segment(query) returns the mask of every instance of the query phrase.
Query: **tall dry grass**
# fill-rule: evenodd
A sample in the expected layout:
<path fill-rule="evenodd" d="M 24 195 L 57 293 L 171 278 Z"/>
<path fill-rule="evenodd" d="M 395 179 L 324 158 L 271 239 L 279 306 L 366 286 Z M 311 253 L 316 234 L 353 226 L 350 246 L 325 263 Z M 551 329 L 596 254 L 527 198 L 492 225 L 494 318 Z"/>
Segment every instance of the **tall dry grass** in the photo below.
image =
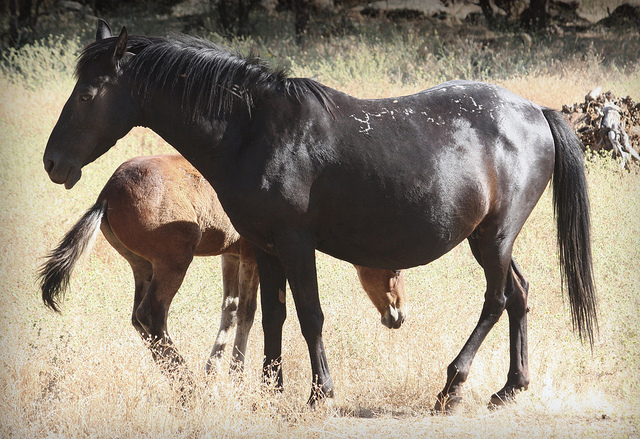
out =
<path fill-rule="evenodd" d="M 225 374 L 205 378 L 203 367 L 217 329 L 221 294 L 219 259 L 196 259 L 171 308 L 168 328 L 191 369 L 196 372 L 197 389 L 190 405 L 182 406 L 129 322 L 134 284 L 127 263 L 100 236 L 91 255 L 76 272 L 61 316 L 46 310 L 39 298 L 34 276 L 42 257 L 93 201 L 115 167 L 130 156 L 171 151 L 169 147 L 147 130 L 135 129 L 107 154 L 85 169 L 82 180 L 71 192 L 50 183 L 40 162 L 47 137 L 73 85 L 68 51 L 53 49 L 43 59 L 62 56 L 63 74 L 46 68 L 26 81 L 19 72 L 43 61 L 19 56 L 0 75 L 0 188 L 2 207 L 0 211 L 0 325 L 0 436 L 5 437 L 446 437 L 635 437 L 639 436 L 640 298 L 640 222 L 640 178 L 637 171 L 622 171 L 612 158 L 594 157 L 587 165 L 593 216 L 593 247 L 600 308 L 600 333 L 592 352 L 572 334 L 568 305 L 561 295 L 550 194 L 546 192 L 516 242 L 515 255 L 531 284 L 529 336 L 532 383 L 515 404 L 494 412 L 486 409 L 489 396 L 503 385 L 508 367 L 508 328 L 504 317 L 489 335 L 474 362 L 466 389 L 463 413 L 451 417 L 431 416 L 430 409 L 445 380 L 446 368 L 471 332 L 481 309 L 484 278 L 465 243 L 432 264 L 405 271 L 411 316 L 399 331 L 386 330 L 359 285 L 352 266 L 318 253 L 319 282 L 325 319 L 324 338 L 337 395 L 313 413 L 305 405 L 311 379 L 308 355 L 290 299 L 284 331 L 284 393 L 275 395 L 261 387 L 262 335 L 259 310 L 249 343 L 246 372 L 243 379 Z M 402 78 L 402 71 L 393 71 L 393 50 L 408 50 L 404 45 L 388 46 L 351 38 L 321 50 L 342 55 L 312 62 L 302 54 L 288 56 L 297 75 L 316 73 L 323 81 L 355 95 L 373 97 L 416 92 L 420 78 Z M 512 75 L 497 75 L 493 80 L 537 102 L 557 108 L 563 103 L 579 101 L 589 89 L 599 84 L 620 94 L 637 93 L 638 69 L 632 65 L 612 67 L 594 57 L 569 59 L 564 68 L 546 67 Z M 369 57 L 377 49 L 390 48 L 373 63 Z M 425 88 L 441 76 L 422 77 Z"/>

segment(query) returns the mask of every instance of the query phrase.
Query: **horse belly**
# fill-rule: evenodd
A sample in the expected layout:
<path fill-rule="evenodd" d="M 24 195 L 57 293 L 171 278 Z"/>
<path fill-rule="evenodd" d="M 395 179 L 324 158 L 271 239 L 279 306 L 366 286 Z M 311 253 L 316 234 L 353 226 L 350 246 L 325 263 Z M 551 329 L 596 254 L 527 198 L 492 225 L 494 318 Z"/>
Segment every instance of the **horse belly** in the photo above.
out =
<path fill-rule="evenodd" d="M 320 198 L 316 237 L 319 250 L 355 264 L 374 268 L 397 269 L 427 264 L 445 254 L 469 236 L 486 215 L 490 204 L 490 179 L 487 172 L 476 164 L 484 161 L 476 154 L 467 154 L 453 166 L 446 165 L 446 154 L 440 154 L 437 161 L 424 158 L 422 151 L 405 157 L 388 157 L 372 171 L 348 176 L 341 168 L 326 174 L 313 186 L 324 195 L 310 198 Z"/>
<path fill-rule="evenodd" d="M 438 212 L 426 210 L 417 214 L 392 210 L 386 213 L 379 210 L 377 214 L 364 216 L 337 216 L 335 221 L 324 222 L 317 230 L 318 250 L 343 260 L 356 264 L 373 268 L 392 269 L 408 268 L 429 263 L 445 254 L 471 234 L 481 219 L 476 215 L 461 215 L 460 211 L 448 213 L 444 210 Z"/>

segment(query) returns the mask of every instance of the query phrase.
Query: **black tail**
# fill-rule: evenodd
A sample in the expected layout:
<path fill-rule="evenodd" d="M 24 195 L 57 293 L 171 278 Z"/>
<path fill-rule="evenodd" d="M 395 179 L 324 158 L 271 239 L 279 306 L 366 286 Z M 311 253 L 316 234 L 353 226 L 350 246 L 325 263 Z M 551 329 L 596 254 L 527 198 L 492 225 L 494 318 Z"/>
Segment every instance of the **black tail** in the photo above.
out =
<path fill-rule="evenodd" d="M 107 206 L 105 202 L 96 202 L 66 234 L 57 247 L 47 255 L 47 259 L 38 272 L 43 301 L 49 307 L 55 311 L 59 312 L 60 296 L 63 296 L 68 286 L 71 274 L 76 263 L 85 252 L 92 246 Z"/>
<path fill-rule="evenodd" d="M 597 326 L 596 296 L 593 275 L 590 234 L 590 210 L 584 166 L 583 146 L 574 131 L 559 112 L 549 109 L 543 109 L 543 113 L 549 124 L 555 143 L 555 166 L 553 176 L 553 193 L 554 207 L 557 223 L 557 238 L 563 286 L 567 288 L 572 314 L 573 325 L 582 340 L 587 338 L 593 347 L 594 330 Z"/>

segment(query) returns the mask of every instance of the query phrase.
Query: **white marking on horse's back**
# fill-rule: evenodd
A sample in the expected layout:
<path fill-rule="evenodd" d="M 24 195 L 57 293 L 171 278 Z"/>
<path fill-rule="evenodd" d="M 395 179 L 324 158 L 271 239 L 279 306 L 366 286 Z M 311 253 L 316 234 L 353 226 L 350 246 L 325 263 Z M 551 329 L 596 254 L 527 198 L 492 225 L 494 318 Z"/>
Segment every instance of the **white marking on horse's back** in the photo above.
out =
<path fill-rule="evenodd" d="M 351 114 L 350 117 L 362 124 L 359 128 L 359 132 L 366 134 L 373 130 L 373 124 L 372 126 L 373 119 L 381 119 L 389 115 L 396 122 L 396 114 L 400 115 L 409 116 L 415 114 L 415 110 L 411 108 L 395 109 L 389 109 L 384 106 L 381 110 L 375 113 L 369 112 L 365 110 L 361 110 L 364 116 L 359 118 L 356 114 Z M 396 103 L 399 101 L 395 100 L 392 102 Z"/>
<path fill-rule="evenodd" d="M 365 125 L 363 125 L 359 127 L 359 132 L 362 133 L 366 134 L 370 131 L 372 130 L 370 119 L 371 115 L 363 110 L 362 110 L 365 116 L 365 119 L 361 119 L 357 117 L 356 117 L 355 113 L 350 116 L 351 117 L 355 120 Z"/>

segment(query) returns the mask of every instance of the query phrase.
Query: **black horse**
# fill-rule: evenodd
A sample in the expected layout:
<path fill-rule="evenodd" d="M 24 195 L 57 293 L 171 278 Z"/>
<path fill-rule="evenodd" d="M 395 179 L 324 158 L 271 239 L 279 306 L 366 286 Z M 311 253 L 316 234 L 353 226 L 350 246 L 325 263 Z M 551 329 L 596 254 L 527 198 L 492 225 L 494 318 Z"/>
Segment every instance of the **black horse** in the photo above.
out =
<path fill-rule="evenodd" d="M 44 166 L 52 181 L 71 188 L 81 177 L 81 168 L 103 154 L 135 125 L 150 127 L 183 154 L 212 184 L 235 228 L 255 246 L 260 278 L 265 344 L 265 375 L 274 377 L 276 386 L 282 386 L 281 351 L 285 283 L 289 281 L 303 335 L 308 345 L 313 377 L 310 403 L 334 393 L 322 339 L 323 314 L 319 303 L 315 261 L 315 249 L 355 264 L 396 270 L 432 262 L 466 239 L 486 276 L 485 302 L 478 323 L 463 348 L 448 368 L 446 384 L 436 401 L 436 410 L 449 410 L 460 402 L 461 389 L 479 346 L 506 308 L 510 327 L 510 368 L 505 386 L 492 396 L 492 403 L 501 404 L 529 385 L 527 350 L 527 305 L 528 283 L 511 255 L 514 241 L 552 176 L 561 270 L 570 301 L 573 322 L 581 337 L 593 342 L 596 319 L 596 305 L 591 260 L 589 206 L 581 145 L 576 135 L 557 112 L 544 108 L 494 85 L 462 81 L 449 82 L 411 96 L 362 101 L 308 79 L 290 78 L 256 58 L 240 56 L 203 40 L 184 36 L 168 38 L 129 37 L 124 27 L 118 37 L 113 37 L 107 23 L 99 22 L 96 42 L 84 48 L 77 65 L 77 83 L 50 137 L 44 156 Z M 163 306 L 145 300 L 146 307 Z"/>

